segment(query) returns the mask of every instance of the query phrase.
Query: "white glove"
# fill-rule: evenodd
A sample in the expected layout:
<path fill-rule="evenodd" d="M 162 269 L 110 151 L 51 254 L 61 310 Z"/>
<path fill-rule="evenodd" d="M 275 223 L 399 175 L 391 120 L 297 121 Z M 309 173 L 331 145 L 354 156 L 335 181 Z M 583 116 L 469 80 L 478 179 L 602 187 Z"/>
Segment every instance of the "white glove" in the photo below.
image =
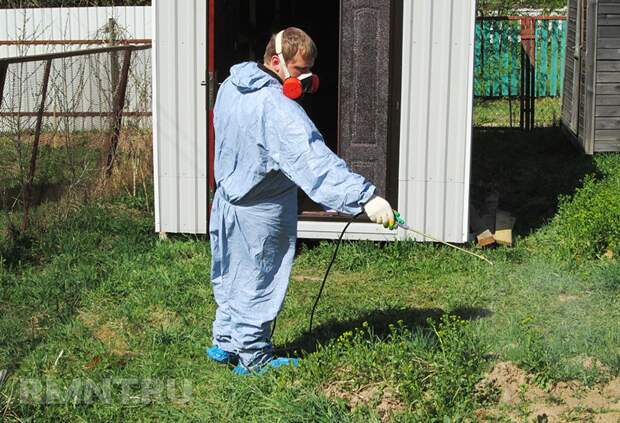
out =
<path fill-rule="evenodd" d="M 381 224 L 385 227 L 390 227 L 394 225 L 394 216 L 392 208 L 388 202 L 384 199 L 378 196 L 374 195 L 363 207 L 366 214 L 367 214 L 371 221 L 376 223 Z"/>

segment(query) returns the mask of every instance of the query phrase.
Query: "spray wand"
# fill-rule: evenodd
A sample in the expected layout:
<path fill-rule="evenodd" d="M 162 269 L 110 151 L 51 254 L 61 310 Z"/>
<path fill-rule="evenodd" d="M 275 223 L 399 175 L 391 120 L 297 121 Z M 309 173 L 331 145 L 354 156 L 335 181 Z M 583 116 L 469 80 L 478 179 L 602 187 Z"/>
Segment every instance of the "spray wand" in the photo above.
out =
<path fill-rule="evenodd" d="M 442 244 L 447 246 L 478 258 L 486 262 L 491 265 L 494 264 L 490 260 L 483 256 L 464 249 L 448 242 L 443 241 L 435 238 L 429 235 L 411 228 L 406 223 L 398 211 L 394 210 L 395 224 L 389 229 L 396 229 L 397 226 L 407 231 L 420 235 L 433 241 L 438 242 Z"/>

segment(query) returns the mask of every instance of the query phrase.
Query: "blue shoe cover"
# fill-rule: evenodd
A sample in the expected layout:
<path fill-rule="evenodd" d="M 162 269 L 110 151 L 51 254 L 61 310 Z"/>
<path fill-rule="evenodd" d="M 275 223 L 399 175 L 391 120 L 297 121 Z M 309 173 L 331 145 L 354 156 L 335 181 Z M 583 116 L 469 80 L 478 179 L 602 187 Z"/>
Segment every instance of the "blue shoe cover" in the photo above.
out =
<path fill-rule="evenodd" d="M 274 358 L 265 364 L 254 369 L 249 369 L 240 363 L 233 369 L 233 373 L 240 375 L 248 375 L 254 373 L 259 375 L 264 373 L 270 369 L 276 369 L 285 366 L 291 366 L 295 367 L 299 366 L 299 358 L 295 358 L 277 357 L 279 358 Z"/>
<path fill-rule="evenodd" d="M 215 345 L 205 349 L 206 355 L 212 360 L 218 363 L 225 364 L 231 362 L 235 357 L 233 354 L 223 350 Z"/>

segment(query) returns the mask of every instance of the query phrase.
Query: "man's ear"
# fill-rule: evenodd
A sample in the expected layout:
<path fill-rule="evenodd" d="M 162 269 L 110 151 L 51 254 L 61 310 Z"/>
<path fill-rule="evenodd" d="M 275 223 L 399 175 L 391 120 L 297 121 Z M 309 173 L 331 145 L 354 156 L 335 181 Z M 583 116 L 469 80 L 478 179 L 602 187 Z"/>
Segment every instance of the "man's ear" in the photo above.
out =
<path fill-rule="evenodd" d="M 280 71 L 280 60 L 278 55 L 272 55 L 271 60 L 271 67 L 275 69 L 276 71 L 276 73 Z"/>

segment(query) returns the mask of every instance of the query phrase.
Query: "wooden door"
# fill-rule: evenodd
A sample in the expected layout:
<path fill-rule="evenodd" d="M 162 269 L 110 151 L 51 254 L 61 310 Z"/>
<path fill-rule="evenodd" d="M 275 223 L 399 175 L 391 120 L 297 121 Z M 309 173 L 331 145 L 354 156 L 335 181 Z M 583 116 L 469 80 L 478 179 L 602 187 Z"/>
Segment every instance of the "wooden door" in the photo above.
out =
<path fill-rule="evenodd" d="M 339 125 L 338 154 L 349 163 L 353 171 L 364 176 L 377 186 L 379 195 L 385 196 L 388 187 L 389 139 L 391 77 L 393 0 L 341 0 L 340 72 L 339 103 Z"/>

